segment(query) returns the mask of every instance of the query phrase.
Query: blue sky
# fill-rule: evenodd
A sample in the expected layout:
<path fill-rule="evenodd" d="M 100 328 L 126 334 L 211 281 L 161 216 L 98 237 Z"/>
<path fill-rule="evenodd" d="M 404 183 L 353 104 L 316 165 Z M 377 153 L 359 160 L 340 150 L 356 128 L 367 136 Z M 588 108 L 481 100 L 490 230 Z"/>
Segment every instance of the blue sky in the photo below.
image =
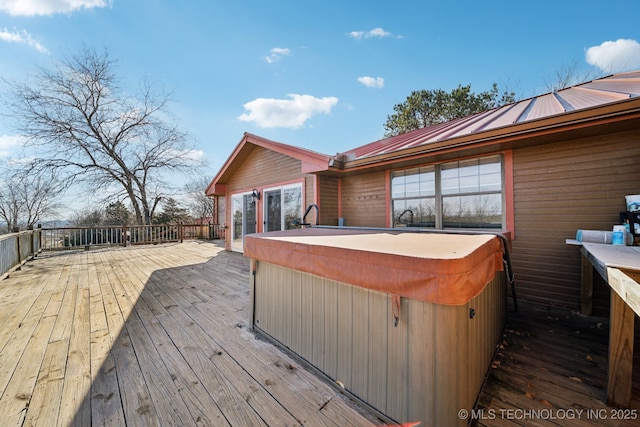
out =
<path fill-rule="evenodd" d="M 545 82 L 553 82 L 556 70 L 577 63 L 581 73 L 601 74 L 640 68 L 640 2 L 636 0 L 515 2 L 427 1 L 284 1 L 51 0 L 0 0 L 0 76 L 10 80 L 21 79 L 87 47 L 99 51 L 107 49 L 126 88 L 133 93 L 144 75 L 150 77 L 159 88 L 173 92 L 172 110 L 182 128 L 188 131 L 208 164 L 207 175 L 214 175 L 246 132 L 331 155 L 383 138 L 383 125 L 395 104 L 403 102 L 414 89 L 452 89 L 459 84 L 470 84 L 475 93 L 490 89 L 492 82 L 515 91 L 520 99 L 547 92 Z M 0 114 L 0 162 L 18 154 L 20 139 Z"/>

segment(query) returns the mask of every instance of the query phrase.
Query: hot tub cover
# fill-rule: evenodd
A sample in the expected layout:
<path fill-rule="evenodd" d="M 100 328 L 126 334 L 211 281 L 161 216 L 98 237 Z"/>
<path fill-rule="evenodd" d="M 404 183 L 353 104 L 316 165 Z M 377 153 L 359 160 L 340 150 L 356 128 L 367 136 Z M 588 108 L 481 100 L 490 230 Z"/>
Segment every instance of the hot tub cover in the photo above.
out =
<path fill-rule="evenodd" d="M 243 253 L 249 258 L 312 274 L 353 285 L 414 299 L 438 304 L 461 305 L 478 295 L 495 276 L 495 272 L 503 269 L 501 242 L 494 234 L 482 235 L 414 233 L 385 230 L 369 230 L 307 228 L 246 235 Z"/>

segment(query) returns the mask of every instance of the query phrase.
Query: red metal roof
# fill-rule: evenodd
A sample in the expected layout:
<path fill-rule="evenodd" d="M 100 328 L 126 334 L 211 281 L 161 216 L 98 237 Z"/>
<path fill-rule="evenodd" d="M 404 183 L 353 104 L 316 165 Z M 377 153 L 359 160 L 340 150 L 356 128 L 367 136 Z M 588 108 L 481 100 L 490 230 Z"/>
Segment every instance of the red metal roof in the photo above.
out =
<path fill-rule="evenodd" d="M 345 160 L 355 160 L 446 140 L 554 116 L 622 101 L 640 96 L 640 70 L 631 72 L 616 74 L 550 93 L 531 98 L 466 117 L 420 129 L 374 142 L 340 154 Z"/>

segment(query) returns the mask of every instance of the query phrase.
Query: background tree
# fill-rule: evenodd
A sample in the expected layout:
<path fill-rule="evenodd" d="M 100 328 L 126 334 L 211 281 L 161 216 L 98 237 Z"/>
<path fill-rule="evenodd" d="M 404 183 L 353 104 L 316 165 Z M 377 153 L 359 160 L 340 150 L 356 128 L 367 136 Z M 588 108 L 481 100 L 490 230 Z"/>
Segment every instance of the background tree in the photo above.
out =
<path fill-rule="evenodd" d="M 104 218 L 104 214 L 102 210 L 98 209 L 92 210 L 86 210 L 80 211 L 75 213 L 71 221 L 74 227 L 97 227 L 103 224 Z"/>
<path fill-rule="evenodd" d="M 543 77 L 543 81 L 546 89 L 550 92 L 558 91 L 574 85 L 590 81 L 591 80 L 602 77 L 610 73 L 606 72 L 598 74 L 594 68 L 585 68 L 582 61 L 575 59 L 569 63 L 558 65 L 551 76 Z"/>
<path fill-rule="evenodd" d="M 515 98 L 515 93 L 506 90 L 499 94 L 498 85 L 494 83 L 491 90 L 477 94 L 471 92 L 471 85 L 459 86 L 448 93 L 440 89 L 413 91 L 403 103 L 397 104 L 393 107 L 395 113 L 387 117 L 387 121 L 384 125 L 386 138 L 411 131 L 460 118 L 513 102 Z"/>
<path fill-rule="evenodd" d="M 57 171 L 69 184 L 80 184 L 93 193 L 100 193 L 112 198 L 126 197 L 131 204 L 137 223 L 149 224 L 158 201 L 168 185 L 170 173 L 194 171 L 200 163 L 193 156 L 194 151 L 187 143 L 187 134 L 170 122 L 167 109 L 170 97 L 163 93 L 157 94 L 146 80 L 142 83 L 140 96 L 131 97 L 121 89 L 114 70 L 115 62 L 110 59 L 106 51 L 102 54 L 86 49 L 78 54 L 62 61 L 53 71 L 41 70 L 31 83 L 9 83 L 13 97 L 8 107 L 16 121 L 17 131 L 28 138 L 27 147 L 33 148 L 37 156 L 30 165 L 30 170 L 40 171 L 44 170 Z"/>
<path fill-rule="evenodd" d="M 105 209 L 104 220 L 104 225 L 125 225 L 130 224 L 131 218 L 131 214 L 122 201 L 118 201 L 109 204 Z"/>
<path fill-rule="evenodd" d="M 191 221 L 191 217 L 186 209 L 180 206 L 176 200 L 172 198 L 163 199 L 162 203 L 163 210 L 158 214 L 154 218 L 154 223 L 159 224 L 173 224 L 189 222 Z"/>
<path fill-rule="evenodd" d="M 59 207 L 59 197 L 61 186 L 55 177 L 50 175 L 15 175 L 0 184 L 0 217 L 6 224 L 6 231 L 10 232 L 17 228 L 25 229 L 33 226 L 37 223 L 56 214 Z"/>

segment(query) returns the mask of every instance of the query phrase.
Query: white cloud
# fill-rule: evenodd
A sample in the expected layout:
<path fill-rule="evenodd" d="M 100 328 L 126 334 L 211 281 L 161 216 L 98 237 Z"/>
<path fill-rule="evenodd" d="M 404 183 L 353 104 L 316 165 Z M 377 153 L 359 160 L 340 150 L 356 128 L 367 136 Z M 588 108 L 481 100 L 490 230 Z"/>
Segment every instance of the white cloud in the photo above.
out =
<path fill-rule="evenodd" d="M 190 150 L 186 150 L 182 151 L 182 156 L 183 156 L 187 159 L 198 162 L 203 162 L 206 156 L 205 152 L 202 150 L 198 150 L 192 149 Z"/>
<path fill-rule="evenodd" d="M 288 48 L 281 48 L 277 47 L 270 50 L 270 54 L 264 58 L 268 63 L 272 63 L 278 61 L 284 56 L 290 56 L 292 51 Z"/>
<path fill-rule="evenodd" d="M 17 135 L 0 135 L 0 158 L 10 157 L 12 153 L 18 149 L 18 148 L 23 146 L 26 141 L 24 137 Z"/>
<path fill-rule="evenodd" d="M 359 40 L 365 38 L 374 38 L 372 37 L 385 38 L 389 37 L 398 38 L 402 38 L 402 36 L 397 36 L 379 27 L 378 27 L 368 31 L 353 31 L 347 34 L 350 37 Z"/>
<path fill-rule="evenodd" d="M 88 9 L 98 7 L 104 7 L 111 6 L 112 0 L 0 0 L 0 10 L 8 13 L 14 16 L 23 16 L 50 15 L 58 13 L 70 13 L 79 9 Z"/>
<path fill-rule="evenodd" d="M 607 41 L 598 46 L 594 46 L 587 49 L 585 53 L 586 62 L 597 67 L 603 72 L 612 73 L 640 69 L 640 42 L 630 39 L 619 39 L 615 41 Z"/>
<path fill-rule="evenodd" d="M 0 40 L 11 43 L 24 43 L 42 53 L 48 53 L 48 50 L 41 44 L 32 38 L 32 37 L 28 32 L 24 30 L 20 31 L 14 30 L 14 32 L 9 31 L 6 27 L 5 29 L 0 29 Z"/>
<path fill-rule="evenodd" d="M 332 107 L 338 103 L 338 98 L 334 97 L 327 97 L 319 98 L 309 95 L 290 94 L 288 99 L 273 99 L 259 98 L 242 105 L 248 111 L 237 118 L 241 121 L 252 122 L 262 128 L 275 128 L 279 127 L 296 129 L 302 127 L 307 120 L 317 113 L 325 114 L 329 114 Z"/>
<path fill-rule="evenodd" d="M 380 88 L 384 87 L 384 79 L 381 77 L 376 77 L 365 76 L 361 77 L 358 77 L 357 81 L 367 87 L 374 88 Z"/>

